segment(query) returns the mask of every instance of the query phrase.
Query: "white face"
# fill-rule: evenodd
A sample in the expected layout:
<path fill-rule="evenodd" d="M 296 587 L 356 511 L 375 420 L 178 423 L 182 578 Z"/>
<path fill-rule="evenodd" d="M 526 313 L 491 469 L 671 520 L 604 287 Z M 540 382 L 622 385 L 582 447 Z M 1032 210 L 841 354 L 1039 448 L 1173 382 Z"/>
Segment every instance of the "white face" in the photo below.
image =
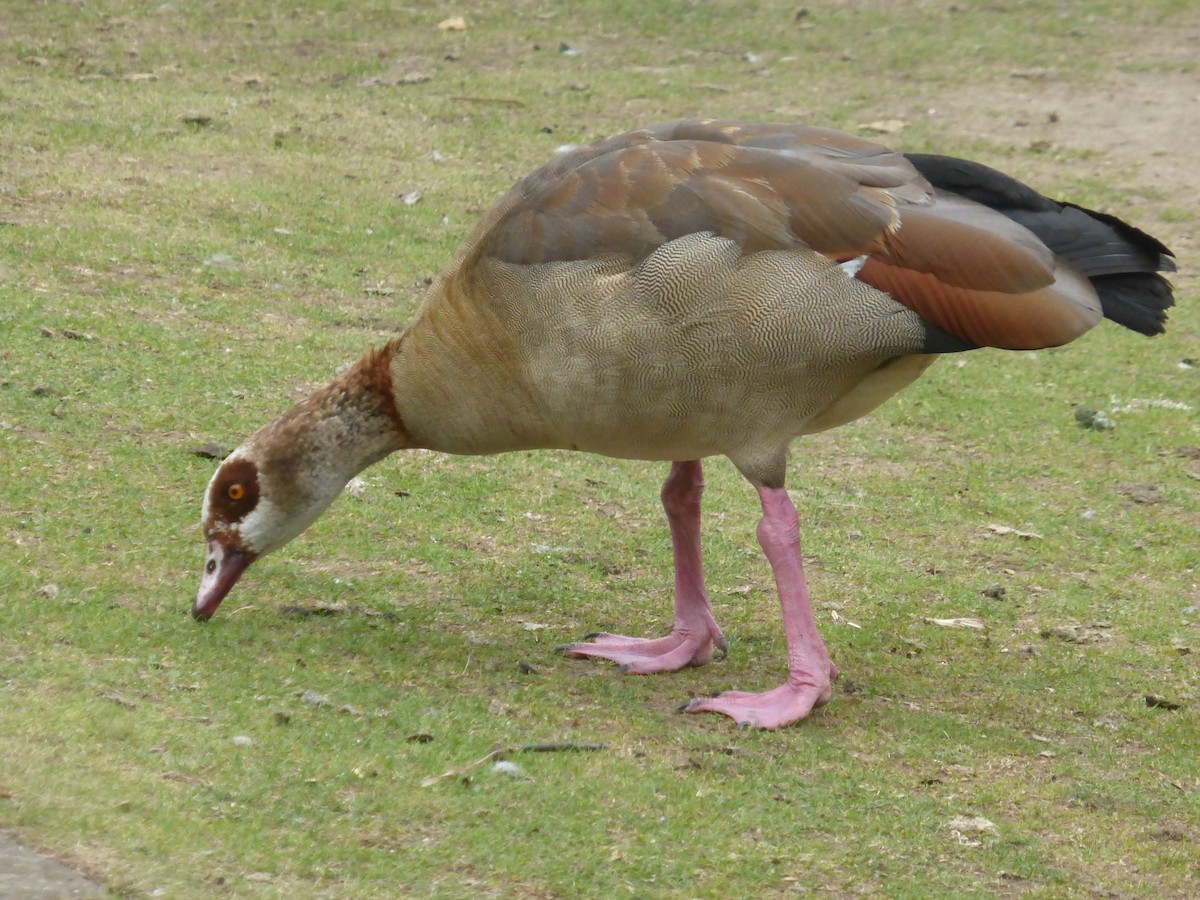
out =
<path fill-rule="evenodd" d="M 316 520 L 338 494 L 344 485 L 318 479 L 303 486 L 279 484 L 256 462 L 253 451 L 244 445 L 228 457 L 214 474 L 204 496 L 202 519 L 206 537 L 232 549 L 244 551 L 258 557 L 276 550 L 297 536 Z"/>
<path fill-rule="evenodd" d="M 273 552 L 292 540 L 313 523 L 329 504 L 310 503 L 291 510 L 285 510 L 273 502 L 269 496 L 261 496 L 256 507 L 235 526 L 244 548 L 258 556 Z"/>

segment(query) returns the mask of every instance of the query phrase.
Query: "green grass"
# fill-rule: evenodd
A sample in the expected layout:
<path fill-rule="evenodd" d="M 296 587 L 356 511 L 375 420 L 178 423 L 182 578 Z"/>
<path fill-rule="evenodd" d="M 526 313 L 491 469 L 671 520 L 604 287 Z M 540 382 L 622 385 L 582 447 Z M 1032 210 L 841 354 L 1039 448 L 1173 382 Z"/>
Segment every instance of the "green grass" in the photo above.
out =
<path fill-rule="evenodd" d="M 790 472 L 823 631 L 843 674 L 832 705 L 779 734 L 736 731 L 726 719 L 674 715 L 677 701 L 715 689 L 774 685 L 785 657 L 776 599 L 754 537 L 755 495 L 725 461 L 709 463 L 704 529 L 710 590 L 732 650 L 709 668 L 643 680 L 554 654 L 554 646 L 597 628 L 654 634 L 670 620 L 670 546 L 656 498 L 663 467 L 555 452 L 474 459 L 403 453 L 366 472 L 363 495 L 344 498 L 302 539 L 256 566 L 207 628 L 188 618 L 201 564 L 198 501 L 214 465 L 188 451 L 209 441 L 231 446 L 362 350 L 399 330 L 472 222 L 515 179 L 568 143 L 687 114 L 799 119 L 841 127 L 897 116 L 911 122 L 894 145 L 972 154 L 1036 180 L 1041 189 L 1115 211 L 1182 249 L 1196 247 L 1185 189 L 1141 190 L 1137 170 L 1097 170 L 1084 146 L 1034 153 L 1021 133 L 967 133 L 923 111 L 972 91 L 1002 111 L 1011 71 L 1047 67 L 1080 91 L 1102 89 L 1112 71 L 1155 73 L 1159 46 L 1200 26 L 1188 1 L 817 4 L 707 2 L 471 3 L 450 8 L 384 3 L 111 3 L 9 5 L 0 21 L 0 658 L 0 826 L 103 881 L 116 896 L 561 897 L 889 896 L 1188 897 L 1200 891 L 1198 549 L 1200 481 L 1197 367 L 1200 313 L 1186 257 L 1170 334 L 1152 342 L 1105 325 L 1064 350 L 951 358 L 870 418 L 796 444 Z M 544 741 L 605 742 L 604 752 L 513 755 L 528 780 L 479 769 L 425 788 L 423 781 L 505 747 Z M 1193 407 L 1116 412 L 1113 432 L 1081 430 L 1072 410 L 1165 398 Z M 954 835 L 955 816 L 985 816 L 997 832 Z M 1050 628 L 1100 623 L 1090 644 L 1062 640 Z M 987 630 L 940 628 L 928 618 L 979 617 Z M 1158 503 L 1135 503 L 1129 485 L 1157 485 Z M 1146 707 L 1145 693 L 1184 703 L 1178 712 Z M 1169 155 L 1145 158 L 1144 173 L 1179 165 Z M 436 29 L 452 13 L 467 17 L 465 33 Z M 996 534 L 992 523 L 1041 536 Z"/>

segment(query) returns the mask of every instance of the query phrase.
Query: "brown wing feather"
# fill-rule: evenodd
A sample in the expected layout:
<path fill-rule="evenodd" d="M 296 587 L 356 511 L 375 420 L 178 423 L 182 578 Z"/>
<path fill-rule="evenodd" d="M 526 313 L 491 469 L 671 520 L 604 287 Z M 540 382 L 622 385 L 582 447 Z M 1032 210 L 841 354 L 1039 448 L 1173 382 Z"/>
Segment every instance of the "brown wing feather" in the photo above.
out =
<path fill-rule="evenodd" d="M 903 156 L 874 143 L 828 129 L 756 123 L 685 121 L 666 123 L 578 148 L 524 178 L 479 225 L 459 265 L 467 268 L 481 254 L 521 265 L 622 255 L 634 263 L 668 241 L 698 232 L 711 232 L 735 241 L 747 254 L 767 250 L 813 250 L 837 259 L 869 257 L 858 276 L 946 331 L 977 345 L 1022 348 L 1050 346 L 1073 339 L 1099 321 L 1100 308 L 1091 285 L 1028 230 L 986 207 L 952 194 L 936 192 Z"/>
<path fill-rule="evenodd" d="M 927 200 L 932 190 L 902 156 L 872 143 L 824 129 L 726 123 L 669 123 L 579 148 L 526 177 L 508 195 L 478 234 L 482 252 L 504 261 L 528 264 L 624 253 L 638 259 L 667 241 L 704 230 L 735 240 L 748 252 L 806 247 L 835 256 L 857 255 L 880 244 L 884 232 L 896 223 L 895 205 L 900 199 Z"/>

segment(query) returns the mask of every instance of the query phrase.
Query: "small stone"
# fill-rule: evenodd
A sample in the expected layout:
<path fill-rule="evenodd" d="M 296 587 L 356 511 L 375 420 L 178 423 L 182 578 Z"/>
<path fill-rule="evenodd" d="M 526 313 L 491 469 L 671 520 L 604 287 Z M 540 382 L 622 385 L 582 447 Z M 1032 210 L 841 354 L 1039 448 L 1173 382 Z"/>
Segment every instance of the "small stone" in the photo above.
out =
<path fill-rule="evenodd" d="M 1115 423 L 1105 412 L 1094 410 L 1085 406 L 1077 406 L 1074 412 L 1075 419 L 1083 427 L 1101 431 L 1115 429 Z"/>
<path fill-rule="evenodd" d="M 232 737 L 231 741 L 235 746 L 242 747 L 248 747 L 253 745 L 254 741 L 250 736 L 242 735 Z"/>
<path fill-rule="evenodd" d="M 512 778 L 517 778 L 528 779 L 529 777 L 525 770 L 520 766 L 513 762 L 505 760 L 500 760 L 495 763 L 492 770 L 497 773 L 506 775 Z"/>
<path fill-rule="evenodd" d="M 235 260 L 229 253 L 219 252 L 204 260 L 204 266 L 214 269 L 230 270 L 235 269 L 237 265 Z"/>

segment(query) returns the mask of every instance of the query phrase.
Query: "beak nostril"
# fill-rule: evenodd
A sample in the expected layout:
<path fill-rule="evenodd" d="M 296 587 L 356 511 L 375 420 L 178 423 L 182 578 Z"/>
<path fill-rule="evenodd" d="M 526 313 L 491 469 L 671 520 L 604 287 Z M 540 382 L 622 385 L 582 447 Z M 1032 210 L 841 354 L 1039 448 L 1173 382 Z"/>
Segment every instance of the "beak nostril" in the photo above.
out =
<path fill-rule="evenodd" d="M 209 559 L 205 567 L 205 569 L 208 574 L 212 574 L 217 568 L 217 564 L 215 559 Z"/>

